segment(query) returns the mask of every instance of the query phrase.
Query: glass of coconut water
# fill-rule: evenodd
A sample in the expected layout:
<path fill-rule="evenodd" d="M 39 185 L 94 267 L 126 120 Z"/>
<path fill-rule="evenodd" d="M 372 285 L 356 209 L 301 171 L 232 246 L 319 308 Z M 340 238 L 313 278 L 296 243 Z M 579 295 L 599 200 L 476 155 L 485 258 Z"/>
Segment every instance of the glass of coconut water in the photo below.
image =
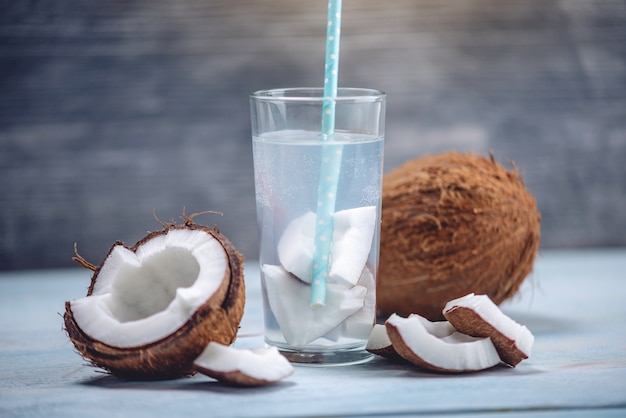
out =
<path fill-rule="evenodd" d="M 386 97 L 383 92 L 367 89 L 338 88 L 336 97 L 326 98 L 322 88 L 292 88 L 257 91 L 250 96 L 257 216 L 260 244 L 259 258 L 263 296 L 266 343 L 277 347 L 292 362 L 312 365 L 351 364 L 367 361 L 372 357 L 364 349 L 376 316 L 375 294 L 379 247 L 385 109 Z M 323 107 L 330 99 L 334 107 L 334 131 L 331 138 L 321 132 Z"/>

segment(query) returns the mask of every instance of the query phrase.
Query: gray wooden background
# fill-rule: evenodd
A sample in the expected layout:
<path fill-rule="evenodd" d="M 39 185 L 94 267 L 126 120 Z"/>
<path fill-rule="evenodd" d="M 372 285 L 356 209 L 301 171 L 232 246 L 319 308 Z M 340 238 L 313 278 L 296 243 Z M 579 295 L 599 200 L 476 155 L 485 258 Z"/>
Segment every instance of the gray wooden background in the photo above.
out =
<path fill-rule="evenodd" d="M 325 0 L 111 0 L 4 1 L 0 1 L 0 270 L 68 266 L 75 241 L 82 256 L 98 264 L 115 239 L 132 244 L 147 231 L 159 228 L 151 212 L 166 220 L 178 217 L 184 205 L 188 213 L 212 209 L 225 213 L 197 218 L 203 223 L 218 224 L 248 259 L 256 258 L 257 247 L 248 105 L 248 93 L 262 88 L 322 85 L 326 6 Z M 481 153 L 492 151 L 500 162 L 512 160 L 523 170 L 526 183 L 537 199 L 543 218 L 543 247 L 626 246 L 626 3 L 622 0 L 452 0 L 344 0 L 344 6 L 339 85 L 378 88 L 388 92 L 386 171 L 420 155 L 451 149 Z"/>

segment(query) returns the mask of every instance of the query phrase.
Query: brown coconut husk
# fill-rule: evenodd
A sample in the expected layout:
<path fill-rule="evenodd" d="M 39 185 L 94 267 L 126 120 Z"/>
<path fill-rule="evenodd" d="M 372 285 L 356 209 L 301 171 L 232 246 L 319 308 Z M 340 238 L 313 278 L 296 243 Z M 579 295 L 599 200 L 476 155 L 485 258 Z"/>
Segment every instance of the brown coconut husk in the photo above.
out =
<path fill-rule="evenodd" d="M 540 244 L 540 216 L 534 197 L 530 194 L 516 168 L 509 172 L 492 158 L 454 152 L 416 158 L 384 176 L 383 184 L 380 259 L 377 283 L 377 305 L 382 314 L 398 313 L 405 316 L 415 312 L 433 321 L 443 319 L 442 309 L 449 300 L 471 293 L 486 294 L 497 304 L 513 296 L 532 269 L 534 260 Z"/>
<path fill-rule="evenodd" d="M 201 230 L 210 234 L 219 241 L 227 254 L 229 267 L 219 288 L 193 315 L 185 324 L 174 333 L 156 342 L 142 346 L 123 348 L 111 346 L 93 339 L 82 330 L 75 321 L 69 301 L 65 303 L 64 321 L 66 332 L 80 354 L 93 365 L 106 370 L 119 377 L 136 380 L 169 379 L 195 374 L 193 362 L 211 341 L 227 345 L 232 344 L 235 340 L 244 309 L 245 299 L 245 289 L 243 269 L 244 258 L 236 249 L 227 237 L 220 233 L 217 227 L 209 227 L 193 223 L 192 216 L 185 218 L 184 225 L 163 224 L 164 230 L 152 232 L 129 249 L 135 252 L 144 242 L 175 229 Z M 86 296 L 91 296 L 99 273 L 105 261 L 103 261 L 95 270 Z M 87 267 L 93 266 L 77 255 L 75 261 Z M 122 244 L 118 242 L 111 247 L 109 254 L 116 245 Z"/>

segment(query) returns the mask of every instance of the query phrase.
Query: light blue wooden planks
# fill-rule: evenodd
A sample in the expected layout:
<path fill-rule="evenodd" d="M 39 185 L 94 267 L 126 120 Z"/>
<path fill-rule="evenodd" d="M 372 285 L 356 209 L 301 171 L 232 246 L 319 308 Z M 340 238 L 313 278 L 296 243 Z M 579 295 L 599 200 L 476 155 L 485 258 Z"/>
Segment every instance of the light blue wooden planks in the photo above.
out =
<path fill-rule="evenodd" d="M 0 273 L 0 415 L 8 417 L 30 416 L 65 417 L 156 416 L 282 417 L 337 416 L 448 416 L 471 417 L 492 413 L 524 417 L 542 417 L 623 416 L 626 411 L 626 329 L 623 325 L 626 307 L 622 300 L 626 292 L 626 249 L 599 251 L 545 251 L 540 253 L 533 276 L 527 280 L 520 295 L 503 305 L 503 310 L 520 323 L 527 325 L 536 337 L 532 357 L 513 369 L 501 367 L 468 375 L 446 375 L 423 372 L 411 366 L 393 363 L 380 358 L 360 366 L 318 368 L 298 367 L 292 376 L 276 386 L 248 389 L 230 388 L 203 376 L 163 382 L 128 382 L 100 373 L 84 364 L 62 331 L 60 315 L 65 299 L 83 296 L 89 281 L 89 271 L 78 269 Z M 252 347 L 261 345 L 262 318 L 257 264 L 249 260 L 245 269 L 248 300 L 237 346 Z"/>

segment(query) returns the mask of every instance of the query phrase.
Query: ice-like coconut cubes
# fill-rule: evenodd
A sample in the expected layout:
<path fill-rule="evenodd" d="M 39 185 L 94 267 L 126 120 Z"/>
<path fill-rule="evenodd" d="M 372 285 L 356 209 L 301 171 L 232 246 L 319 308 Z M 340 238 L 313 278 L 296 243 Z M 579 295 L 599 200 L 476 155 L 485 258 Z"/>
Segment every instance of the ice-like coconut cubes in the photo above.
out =
<path fill-rule="evenodd" d="M 280 266 L 266 264 L 261 266 L 265 279 L 265 284 L 270 308 L 287 343 L 295 346 L 308 344 L 327 334 L 336 334 L 356 338 L 367 339 L 375 318 L 375 282 L 373 274 L 366 266 L 371 248 L 376 226 L 376 206 L 369 206 L 339 211 L 333 214 L 333 229 L 329 265 L 329 280 L 326 290 L 326 305 L 315 309 L 310 306 L 310 301 L 316 215 L 310 211 L 289 223 L 279 241 L 277 250 Z"/>

